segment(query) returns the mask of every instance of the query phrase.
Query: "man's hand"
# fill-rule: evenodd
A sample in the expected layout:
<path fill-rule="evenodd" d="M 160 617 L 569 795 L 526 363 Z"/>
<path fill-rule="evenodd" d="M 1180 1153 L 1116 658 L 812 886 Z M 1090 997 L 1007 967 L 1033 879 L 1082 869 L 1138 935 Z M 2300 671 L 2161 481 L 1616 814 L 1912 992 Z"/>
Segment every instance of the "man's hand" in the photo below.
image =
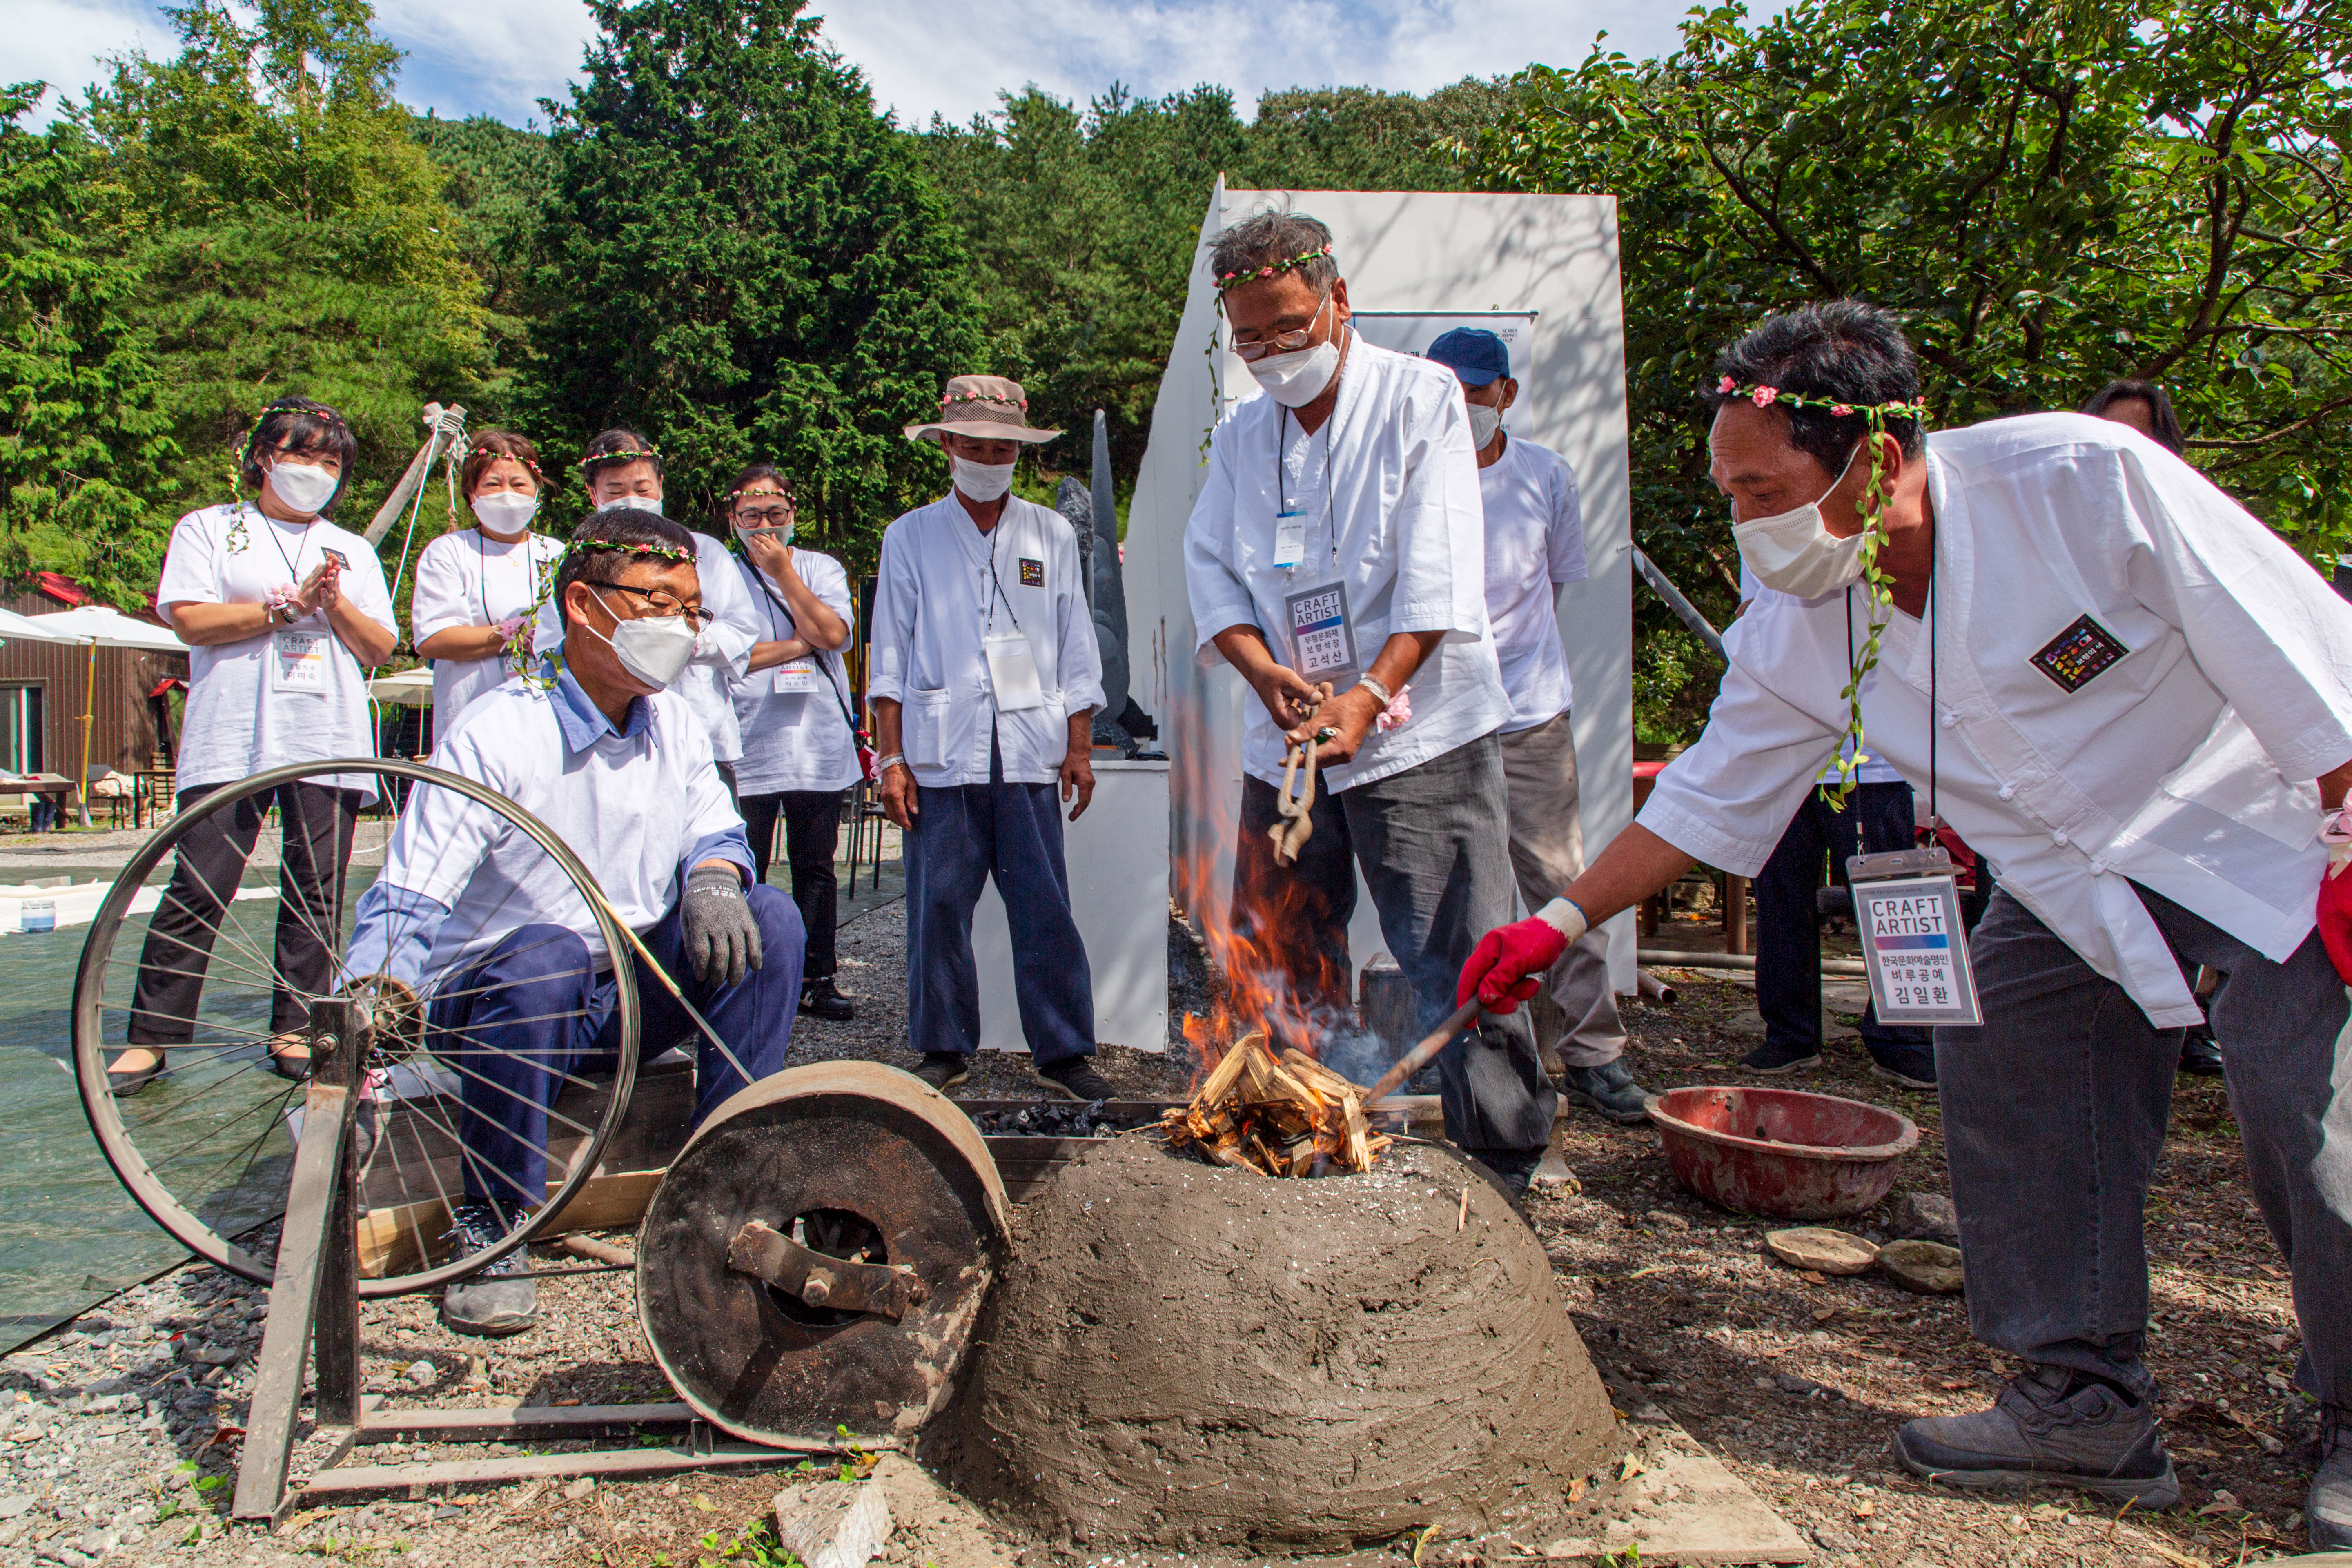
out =
<path fill-rule="evenodd" d="M 904 831 L 910 830 L 919 813 L 916 781 L 910 767 L 902 762 L 885 769 L 880 781 L 879 792 L 886 818 Z"/>
<path fill-rule="evenodd" d="M 1303 747 L 1308 739 L 1328 730 L 1334 732 L 1318 746 L 1318 763 L 1324 766 L 1341 764 L 1354 757 L 1384 706 L 1373 693 L 1360 685 L 1336 697 L 1328 699 L 1315 718 L 1299 722 L 1286 737 L 1294 744 Z"/>
<path fill-rule="evenodd" d="M 1060 795 L 1065 805 L 1071 802 L 1075 795 L 1076 803 L 1068 814 L 1068 820 L 1074 822 L 1085 812 L 1090 803 L 1095 787 L 1095 780 L 1091 765 L 1090 745 L 1087 751 L 1073 746 L 1066 754 L 1059 769 Z"/>
<path fill-rule="evenodd" d="M 1487 1012 L 1506 1015 L 1536 994 L 1543 974 L 1558 963 L 1570 945 L 1588 929 L 1582 910 L 1565 899 L 1554 899 L 1537 916 L 1488 931 L 1480 940 L 1463 970 L 1457 984 L 1457 1005 L 1467 1003 L 1475 994 Z"/>
<path fill-rule="evenodd" d="M 1287 667 L 1269 662 L 1252 674 L 1251 684 L 1277 725 L 1287 731 L 1307 722 L 1307 705 L 1328 700 L 1332 691 L 1328 682 L 1313 686 Z"/>
<path fill-rule="evenodd" d="M 731 862 L 706 862 L 690 872 L 681 903 L 680 919 L 685 956 L 698 979 L 710 984 L 731 985 L 740 982 L 747 972 L 761 968 L 763 959 L 758 923 L 751 911 L 740 868 Z"/>

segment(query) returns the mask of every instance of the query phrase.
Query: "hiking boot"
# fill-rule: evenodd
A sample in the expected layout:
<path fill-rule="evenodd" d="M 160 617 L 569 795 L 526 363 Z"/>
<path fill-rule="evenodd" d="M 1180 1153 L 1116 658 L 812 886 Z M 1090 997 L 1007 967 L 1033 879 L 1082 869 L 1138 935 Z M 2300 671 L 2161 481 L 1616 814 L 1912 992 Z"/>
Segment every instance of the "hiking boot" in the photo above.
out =
<path fill-rule="evenodd" d="M 1651 1096 L 1634 1081 L 1630 1069 L 1622 1058 L 1591 1068 L 1566 1067 L 1563 1070 L 1563 1093 L 1571 1103 L 1593 1110 L 1611 1121 L 1627 1125 L 1646 1121 Z"/>
<path fill-rule="evenodd" d="M 852 1021 L 856 1016 L 853 1002 L 839 993 L 831 975 L 804 981 L 798 1011 L 830 1021 L 842 1022 Z"/>
<path fill-rule="evenodd" d="M 1903 1425 L 1895 1440 L 1895 1453 L 1907 1468 L 1927 1479 L 1962 1489 L 2008 1489 L 2040 1483 L 2074 1488 L 2113 1500 L 2128 1500 L 2144 1509 L 2169 1508 L 2179 1500 L 2179 1489 L 2147 1402 L 2132 1403 L 2105 1383 L 2080 1377 L 2063 1367 L 2032 1366 L 2011 1381 L 1990 1409 L 1964 1415 L 1916 1418 Z"/>
<path fill-rule="evenodd" d="M 934 1089 L 942 1091 L 969 1080 L 969 1057 L 961 1052 L 926 1052 L 913 1074 Z"/>
<path fill-rule="evenodd" d="M 1932 1090 L 1937 1088 L 1936 1064 L 1932 1047 L 1924 1046 L 1904 1046 L 1882 1051 L 1873 1050 L 1872 1076 L 1914 1089 Z"/>
<path fill-rule="evenodd" d="M 1822 1064 L 1819 1044 L 1791 1045 L 1769 1041 L 1739 1059 L 1738 1065 L 1748 1070 L 1766 1075 L 1779 1075 L 1816 1069 Z"/>
<path fill-rule="evenodd" d="M 2191 1033 L 2184 1040 L 2179 1060 L 2179 1072 L 2202 1077 L 2221 1077 L 2224 1071 L 2221 1048 L 2210 1037 Z"/>
<path fill-rule="evenodd" d="M 536 1323 L 535 1281 L 530 1278 L 527 1247 L 517 1249 L 477 1273 L 445 1288 L 442 1308 L 443 1321 L 453 1332 L 498 1338 L 523 1331 Z M 455 1207 L 446 1239 L 454 1243 L 457 1257 L 470 1256 L 494 1247 L 507 1233 L 507 1228 L 489 1205 L 467 1200 Z"/>
<path fill-rule="evenodd" d="M 1039 1081 L 1076 1100 L 1090 1102 L 1111 1100 L 1118 1097 L 1118 1091 L 1114 1084 L 1094 1068 L 1092 1056 L 1079 1056 L 1037 1068 Z"/>
<path fill-rule="evenodd" d="M 2320 1463 L 2304 1506 L 2312 1551 L 2352 1550 L 2352 1413 L 2336 1407 L 2322 1406 L 2319 1441 Z"/>

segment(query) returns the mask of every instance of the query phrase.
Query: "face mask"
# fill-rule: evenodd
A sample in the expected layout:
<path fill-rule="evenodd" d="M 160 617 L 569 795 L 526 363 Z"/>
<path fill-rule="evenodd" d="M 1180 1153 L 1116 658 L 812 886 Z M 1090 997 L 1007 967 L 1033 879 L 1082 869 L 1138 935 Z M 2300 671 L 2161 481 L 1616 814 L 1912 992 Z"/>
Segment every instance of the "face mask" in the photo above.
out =
<path fill-rule="evenodd" d="M 968 499 L 982 504 L 992 502 L 1003 496 L 1011 488 L 1015 464 L 984 465 L 950 456 L 950 464 L 954 488 Z"/>
<path fill-rule="evenodd" d="M 537 512 L 538 498 L 510 491 L 484 494 L 474 500 L 471 505 L 482 528 L 492 533 L 510 537 L 525 531 Z"/>
<path fill-rule="evenodd" d="M 766 530 L 746 530 L 739 527 L 736 531 L 747 552 L 752 550 L 755 539 L 764 537 L 773 542 L 777 546 L 789 549 L 795 536 L 797 525 L 789 525 L 781 529 Z"/>
<path fill-rule="evenodd" d="M 1274 354 L 1246 365 L 1266 395 L 1286 406 L 1297 408 L 1312 402 L 1328 388 L 1338 371 L 1341 353 L 1335 337 L 1321 343 L 1292 353 Z M 1325 308 L 1330 304 L 1330 296 L 1326 296 Z"/>
<path fill-rule="evenodd" d="M 1475 447 L 1482 452 L 1491 442 L 1501 426 L 1503 411 L 1499 408 L 1486 406 L 1474 403 L 1467 405 Z"/>
<path fill-rule="evenodd" d="M 667 689 L 686 667 L 695 651 L 698 637 L 682 615 L 670 615 L 619 620 L 612 636 L 596 633 L 612 647 L 623 668 L 639 680 L 656 689 Z M 610 612 L 612 606 L 599 595 L 596 601 Z"/>
<path fill-rule="evenodd" d="M 1744 560 L 1764 586 L 1802 599 L 1816 598 L 1845 587 L 1862 575 L 1860 552 L 1867 530 L 1842 539 L 1825 530 L 1819 500 L 1790 511 L 1734 525 L 1738 546 Z M 1837 489 L 1860 450 L 1860 444 L 1829 490 Z"/>
<path fill-rule="evenodd" d="M 315 464 L 279 460 L 268 469 L 268 484 L 280 501 L 294 511 L 315 514 L 332 499 L 340 485 L 340 477 Z"/>
<path fill-rule="evenodd" d="M 663 515 L 663 503 L 661 498 L 627 493 L 610 501 L 605 505 L 647 510 L 656 515 Z"/>

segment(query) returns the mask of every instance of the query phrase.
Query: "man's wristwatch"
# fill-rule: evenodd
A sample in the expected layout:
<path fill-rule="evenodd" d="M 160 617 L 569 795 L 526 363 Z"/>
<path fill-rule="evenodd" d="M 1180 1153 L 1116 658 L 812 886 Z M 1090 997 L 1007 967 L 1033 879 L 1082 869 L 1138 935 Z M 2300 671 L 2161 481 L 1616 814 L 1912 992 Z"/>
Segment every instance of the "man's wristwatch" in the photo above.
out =
<path fill-rule="evenodd" d="M 1394 701 L 1394 694 L 1381 681 L 1367 673 L 1360 677 L 1357 684 L 1375 696 L 1384 709 Z"/>
<path fill-rule="evenodd" d="M 892 753 L 877 759 L 876 765 L 876 774 L 877 779 L 894 766 L 908 766 L 906 756 L 902 753 Z"/>

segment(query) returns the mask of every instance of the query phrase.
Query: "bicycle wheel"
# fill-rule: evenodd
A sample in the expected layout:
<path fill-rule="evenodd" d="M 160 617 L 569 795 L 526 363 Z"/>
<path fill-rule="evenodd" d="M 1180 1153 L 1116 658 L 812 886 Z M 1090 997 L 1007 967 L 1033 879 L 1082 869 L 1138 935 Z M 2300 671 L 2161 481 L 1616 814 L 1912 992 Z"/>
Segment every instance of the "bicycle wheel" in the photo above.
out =
<path fill-rule="evenodd" d="M 200 1257 L 261 1284 L 271 1281 L 274 1259 L 246 1242 L 283 1212 L 307 1088 L 272 1069 L 271 1049 L 300 1046 L 310 1002 L 346 992 L 376 995 L 377 1031 L 355 1140 L 362 1297 L 433 1289 L 523 1247 L 583 1188 L 625 1108 L 635 1075 L 640 1017 L 628 939 L 588 870 L 564 843 L 521 808 L 472 780 L 403 760 L 357 759 L 280 766 L 192 800 L 131 858 L 97 913 L 81 957 L 74 997 L 74 1063 L 82 1102 L 101 1151 L 132 1197 L 163 1227 Z M 490 843 L 509 872 L 529 872 L 541 907 L 570 911 L 569 921 L 498 935 L 510 902 L 445 921 L 418 989 L 346 963 L 355 909 L 402 818 L 425 790 L 450 791 L 494 816 Z M 451 1209 L 466 1200 L 491 1202 L 509 1228 L 497 1244 L 460 1258 L 448 1248 Z M 163 1072 L 133 1093 L 116 1093 L 107 1058 L 128 1048 L 135 1015 L 142 1041 L 163 1040 Z M 543 994 L 581 992 L 599 980 L 581 928 L 592 929 L 611 967 L 608 1023 L 595 1035 L 590 1007 L 539 1003 Z M 348 785 L 373 776 L 374 815 L 353 818 Z M 547 1053 L 550 1038 L 602 1047 L 580 1060 Z M 412 914 L 387 919 L 394 942 L 419 930 Z"/>

